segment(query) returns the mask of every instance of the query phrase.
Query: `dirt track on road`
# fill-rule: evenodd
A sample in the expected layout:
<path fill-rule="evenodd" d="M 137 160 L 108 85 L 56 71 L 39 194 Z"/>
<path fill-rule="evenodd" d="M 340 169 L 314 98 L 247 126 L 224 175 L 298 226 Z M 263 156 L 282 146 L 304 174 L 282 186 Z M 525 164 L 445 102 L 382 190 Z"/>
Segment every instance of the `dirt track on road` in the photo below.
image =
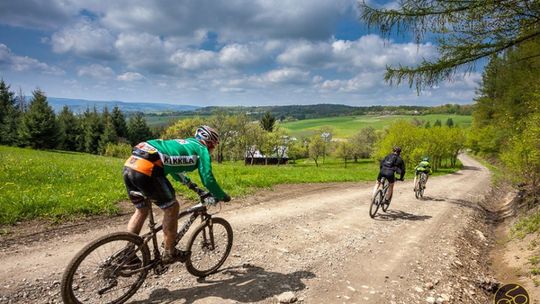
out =
<path fill-rule="evenodd" d="M 488 247 L 489 240 L 482 238 L 478 204 L 489 190 L 490 172 L 473 159 L 463 154 L 464 169 L 454 174 L 430 178 L 423 201 L 415 199 L 411 180 L 397 183 L 392 204 L 389 211 L 371 220 L 368 211 L 373 183 L 341 183 L 279 186 L 225 206 L 218 216 L 227 219 L 232 225 L 234 232 L 234 245 L 230 256 L 220 272 L 200 282 L 187 273 L 181 264 L 176 264 L 163 276 L 149 275 L 145 284 L 128 303 L 275 303 L 278 295 L 291 290 L 301 303 L 429 303 L 431 299 L 445 303 L 487 303 L 489 295 L 478 288 L 477 278 L 483 275 L 484 267 L 481 251 Z M 5 245 L 0 251 L 0 303 L 60 303 L 59 284 L 63 270 L 71 258 L 88 242 L 109 232 L 124 230 L 128 218 L 124 216 L 101 222 L 91 221 L 82 229 L 74 228 L 67 233 L 45 234 L 37 241 Z"/>

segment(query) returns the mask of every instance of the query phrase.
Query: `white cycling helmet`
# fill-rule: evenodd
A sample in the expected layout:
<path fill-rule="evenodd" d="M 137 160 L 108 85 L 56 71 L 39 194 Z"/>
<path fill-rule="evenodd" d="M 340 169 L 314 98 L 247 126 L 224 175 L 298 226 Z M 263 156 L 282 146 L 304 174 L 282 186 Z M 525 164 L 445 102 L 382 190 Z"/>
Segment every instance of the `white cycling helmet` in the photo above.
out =
<path fill-rule="evenodd" d="M 195 138 L 203 141 L 208 144 L 215 146 L 220 143 L 219 142 L 219 134 L 212 128 L 208 126 L 205 125 L 198 127 L 195 133 Z"/>

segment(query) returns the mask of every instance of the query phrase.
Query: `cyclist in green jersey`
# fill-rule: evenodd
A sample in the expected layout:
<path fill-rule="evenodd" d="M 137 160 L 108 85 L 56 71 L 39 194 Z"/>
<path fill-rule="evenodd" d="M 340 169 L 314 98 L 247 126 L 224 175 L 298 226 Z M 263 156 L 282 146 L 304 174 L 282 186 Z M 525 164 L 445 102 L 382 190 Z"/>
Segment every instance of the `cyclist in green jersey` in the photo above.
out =
<path fill-rule="evenodd" d="M 429 162 L 429 157 L 423 157 L 422 161 L 415 167 L 414 187 L 415 192 L 416 191 L 417 185 L 417 178 L 420 174 L 421 172 L 425 172 L 426 174 L 426 184 L 430 174 L 432 174 L 431 166 Z M 425 189 L 425 184 L 424 187 Z"/>
<path fill-rule="evenodd" d="M 145 204 L 143 195 L 153 200 L 163 211 L 164 252 L 162 261 L 166 264 L 186 260 L 190 253 L 177 250 L 174 245 L 177 229 L 177 216 L 179 212 L 179 204 L 176 198 L 174 189 L 166 176 L 170 175 L 176 180 L 190 187 L 194 186 L 184 173 L 198 170 L 202 182 L 214 199 L 228 202 L 231 198 L 221 188 L 214 177 L 212 171 L 210 154 L 219 143 L 219 134 L 209 126 L 201 126 L 196 130 L 194 138 L 166 140 L 156 139 L 140 143 L 133 148 L 132 156 L 125 162 L 123 172 L 124 181 L 129 197 L 136 209 L 128 224 L 127 230 L 138 235 L 150 210 Z"/>

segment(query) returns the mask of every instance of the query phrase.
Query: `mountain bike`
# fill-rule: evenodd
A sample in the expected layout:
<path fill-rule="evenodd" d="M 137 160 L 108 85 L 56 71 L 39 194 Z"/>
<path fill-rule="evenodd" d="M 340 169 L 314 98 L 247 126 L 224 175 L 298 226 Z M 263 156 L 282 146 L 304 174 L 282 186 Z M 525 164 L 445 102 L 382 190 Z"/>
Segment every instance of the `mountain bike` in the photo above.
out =
<path fill-rule="evenodd" d="M 425 187 L 427 180 L 427 175 L 425 172 L 421 172 L 418 179 L 417 185 L 415 185 L 415 190 L 414 188 L 416 198 L 419 199 L 423 198 Z"/>
<path fill-rule="evenodd" d="M 133 296 L 143 283 L 149 271 L 153 270 L 156 275 L 163 274 L 168 270 L 168 266 L 163 264 L 158 244 L 157 233 L 163 229 L 162 225 L 156 226 L 152 210 L 152 204 L 149 199 L 145 197 L 145 202 L 150 209 L 148 226 L 150 231 L 142 236 L 127 232 L 118 232 L 109 234 L 99 238 L 90 243 L 77 253 L 71 261 L 64 272 L 61 284 L 61 293 L 64 303 L 123 303 Z M 233 232 L 230 224 L 224 218 L 214 217 L 208 213 L 207 205 L 214 205 L 218 202 L 206 192 L 193 184 L 191 188 L 199 195 L 201 202 L 178 214 L 178 219 L 189 216 L 180 227 L 175 242 L 175 247 L 198 217 L 202 221 L 190 235 L 185 247 L 188 256 L 185 265 L 188 272 L 197 277 L 204 277 L 216 272 L 226 260 L 231 250 L 233 239 Z"/>
<path fill-rule="evenodd" d="M 380 185 L 372 199 L 370 207 L 369 214 L 371 218 L 374 218 L 379 208 L 380 206 L 385 213 L 390 205 L 390 201 L 386 202 L 386 199 L 388 191 L 389 185 L 389 181 L 384 177 L 382 177 L 380 182 L 382 186 L 381 187 Z"/>

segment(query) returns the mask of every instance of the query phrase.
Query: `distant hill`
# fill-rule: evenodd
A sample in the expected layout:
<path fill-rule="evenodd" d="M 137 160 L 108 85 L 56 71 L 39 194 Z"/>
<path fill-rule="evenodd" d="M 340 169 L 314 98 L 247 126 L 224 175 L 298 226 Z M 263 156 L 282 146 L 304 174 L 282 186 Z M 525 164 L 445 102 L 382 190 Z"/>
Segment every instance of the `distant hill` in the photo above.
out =
<path fill-rule="evenodd" d="M 316 104 L 312 105 L 294 105 L 272 106 L 237 106 L 221 107 L 211 106 L 198 108 L 192 111 L 185 111 L 182 113 L 172 113 L 150 114 L 160 116 L 177 116 L 182 117 L 195 115 L 206 116 L 219 111 L 223 111 L 230 114 L 236 114 L 243 113 L 255 119 L 260 119 L 265 112 L 270 111 L 272 115 L 281 120 L 298 120 L 328 117 L 377 114 L 378 115 L 410 115 L 443 114 L 471 115 L 472 109 L 472 105 L 465 105 L 449 104 L 431 107 L 423 106 L 406 106 L 402 105 L 392 106 L 351 106 L 339 104 Z"/>
<path fill-rule="evenodd" d="M 133 102 L 111 101 L 98 101 L 79 99 L 75 99 L 51 97 L 47 97 L 47 100 L 55 112 L 59 113 L 66 104 L 74 113 L 79 113 L 83 112 L 88 108 L 93 109 L 95 106 L 99 112 L 106 106 L 110 111 L 113 107 L 118 106 L 122 112 L 138 112 L 151 113 L 174 112 L 194 111 L 201 107 L 190 105 L 179 105 L 163 103 L 153 103 L 147 102 L 143 103 Z M 26 99 L 30 101 L 30 98 Z"/>

